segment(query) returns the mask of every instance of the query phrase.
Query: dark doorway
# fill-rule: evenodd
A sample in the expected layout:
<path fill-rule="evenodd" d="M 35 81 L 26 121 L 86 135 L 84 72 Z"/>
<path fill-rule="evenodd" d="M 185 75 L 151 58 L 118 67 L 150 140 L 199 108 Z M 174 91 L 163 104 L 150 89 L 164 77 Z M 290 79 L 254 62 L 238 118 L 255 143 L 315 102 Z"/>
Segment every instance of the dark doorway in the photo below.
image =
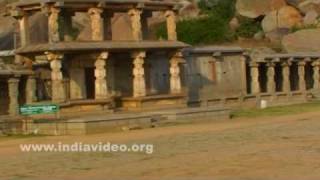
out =
<path fill-rule="evenodd" d="M 290 77 L 291 91 L 295 91 L 299 90 L 299 77 L 298 66 L 297 62 L 293 62 L 291 66 L 290 67 Z"/>
<path fill-rule="evenodd" d="M 85 68 L 85 81 L 86 85 L 87 99 L 95 99 L 95 81 L 94 68 Z"/>
<path fill-rule="evenodd" d="M 314 73 L 313 68 L 311 62 L 307 62 L 305 68 L 305 72 L 306 86 L 307 90 L 309 90 L 313 88 L 314 82 L 313 75 Z"/>
<path fill-rule="evenodd" d="M 0 78 L 0 115 L 3 115 L 8 114 L 9 99 L 8 94 L 8 79 L 6 78 Z"/>
<path fill-rule="evenodd" d="M 251 73 L 249 64 L 246 64 L 246 77 L 247 91 L 248 94 L 251 94 L 252 90 L 251 92 L 251 81 L 252 77 L 251 79 Z"/>
<path fill-rule="evenodd" d="M 283 78 L 282 73 L 283 75 L 282 67 L 280 63 L 276 63 L 275 68 L 275 78 L 276 88 L 276 92 L 280 92 L 284 89 L 282 89 L 283 83 Z"/>
<path fill-rule="evenodd" d="M 263 93 L 267 92 L 267 68 L 266 63 L 261 63 L 259 67 L 259 79 L 261 92 Z"/>

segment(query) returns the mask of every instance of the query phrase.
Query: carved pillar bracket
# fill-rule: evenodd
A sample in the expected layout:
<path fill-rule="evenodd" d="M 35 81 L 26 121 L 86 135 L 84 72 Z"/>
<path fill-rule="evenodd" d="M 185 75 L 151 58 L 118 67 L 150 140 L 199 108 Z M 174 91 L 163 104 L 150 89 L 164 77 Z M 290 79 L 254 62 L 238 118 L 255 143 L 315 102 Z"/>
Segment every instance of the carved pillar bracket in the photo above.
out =
<path fill-rule="evenodd" d="M 313 69 L 313 81 L 314 79 L 313 89 L 318 90 L 319 90 L 320 86 L 320 82 L 319 84 L 320 79 L 320 75 L 319 73 L 320 69 L 319 65 L 320 67 L 320 59 L 318 60 L 317 60 L 312 63 Z"/>
<path fill-rule="evenodd" d="M 259 94 L 260 92 L 259 75 L 259 68 L 258 70 L 259 64 L 256 62 L 252 62 L 250 63 L 251 79 L 251 88 L 252 94 Z"/>
<path fill-rule="evenodd" d="M 306 62 L 304 61 L 302 61 L 298 63 L 299 80 L 299 90 L 303 92 L 306 91 L 306 87 L 305 72 L 305 68 Z"/>
<path fill-rule="evenodd" d="M 61 40 L 60 35 L 59 18 L 61 10 L 60 9 L 55 7 L 51 7 L 49 13 L 49 18 L 48 22 L 49 26 L 48 28 L 49 34 L 49 42 L 51 43 L 55 43 L 60 41 Z"/>
<path fill-rule="evenodd" d="M 134 58 L 133 62 L 134 66 L 133 73 L 133 97 L 142 97 L 146 96 L 146 87 L 145 74 L 144 63 L 146 55 L 147 54 L 143 51 L 139 52 L 137 52 L 133 53 L 132 57 Z"/>
<path fill-rule="evenodd" d="M 170 93 L 173 94 L 177 94 L 181 93 L 182 89 L 181 84 L 180 69 L 179 64 L 183 62 L 184 62 L 183 56 L 181 52 L 177 52 L 171 57 L 170 62 Z"/>
<path fill-rule="evenodd" d="M 282 76 L 283 80 L 282 87 L 282 91 L 286 93 L 289 93 L 291 89 L 290 86 L 290 68 L 291 62 L 284 62 L 281 64 L 282 68 Z"/>
<path fill-rule="evenodd" d="M 141 18 L 142 10 L 136 9 L 131 9 L 130 11 L 129 9 L 128 15 L 129 15 L 131 20 L 131 24 L 133 39 L 137 41 L 143 40 L 142 39 L 142 27 Z"/>
<path fill-rule="evenodd" d="M 15 116 L 19 115 L 19 104 L 18 100 L 19 94 L 19 78 L 11 78 L 8 80 L 9 94 L 9 113 L 11 116 Z"/>
<path fill-rule="evenodd" d="M 26 85 L 26 102 L 27 104 L 31 104 L 37 101 L 36 92 L 36 79 L 34 75 L 32 75 L 28 77 Z"/>
<path fill-rule="evenodd" d="M 64 102 L 66 101 L 66 97 L 64 84 L 62 70 L 61 72 L 62 64 L 62 60 L 64 56 L 61 54 L 60 54 L 48 52 L 46 54 L 47 58 L 50 63 L 51 71 L 52 90 L 52 101 L 56 103 Z"/>
<path fill-rule="evenodd" d="M 102 16 L 103 10 L 104 9 L 98 8 L 90 8 L 88 12 L 89 15 L 91 20 L 91 25 L 92 37 L 91 35 L 92 40 L 97 41 L 103 41 L 104 39 L 104 24 Z"/>
<path fill-rule="evenodd" d="M 109 53 L 107 52 L 102 52 L 98 57 L 95 63 L 95 79 L 96 77 L 95 84 L 95 99 L 106 99 L 109 97 L 107 81 L 107 72 L 106 70 L 107 60 L 109 56 Z"/>
<path fill-rule="evenodd" d="M 276 88 L 275 75 L 275 64 L 272 62 L 271 62 L 267 64 L 268 69 L 267 74 L 267 89 L 268 93 L 271 93 L 272 94 L 276 92 Z"/>
<path fill-rule="evenodd" d="M 176 41 L 177 40 L 176 21 L 176 13 L 174 11 L 170 10 L 169 10 L 165 12 L 165 15 L 167 23 L 167 28 L 168 40 L 172 41 Z"/>

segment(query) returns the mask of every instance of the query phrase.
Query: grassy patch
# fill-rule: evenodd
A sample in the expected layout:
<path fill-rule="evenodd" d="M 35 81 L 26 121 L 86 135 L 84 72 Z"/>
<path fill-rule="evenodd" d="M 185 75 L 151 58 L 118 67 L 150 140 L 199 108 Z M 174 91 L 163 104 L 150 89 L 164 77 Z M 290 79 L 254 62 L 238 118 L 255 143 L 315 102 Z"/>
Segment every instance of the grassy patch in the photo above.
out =
<path fill-rule="evenodd" d="M 278 107 L 272 107 L 264 109 L 251 109 L 234 111 L 232 114 L 232 118 L 239 118 L 243 117 L 250 118 L 262 117 L 271 116 L 281 116 L 295 114 L 303 113 L 305 112 L 320 111 L 320 101 L 315 101 L 317 102 L 312 102 L 303 104 L 286 106 Z"/>

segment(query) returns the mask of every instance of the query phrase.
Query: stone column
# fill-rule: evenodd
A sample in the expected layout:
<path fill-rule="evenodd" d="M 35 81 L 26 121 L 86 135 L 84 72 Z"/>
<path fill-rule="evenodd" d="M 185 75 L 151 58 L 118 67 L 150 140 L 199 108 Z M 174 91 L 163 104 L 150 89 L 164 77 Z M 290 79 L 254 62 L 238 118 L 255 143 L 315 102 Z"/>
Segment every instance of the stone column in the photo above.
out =
<path fill-rule="evenodd" d="M 282 91 L 286 93 L 289 93 L 291 89 L 290 84 L 290 67 L 291 63 L 287 62 L 283 62 L 285 63 L 282 63 L 282 77 L 283 81 L 282 84 Z"/>
<path fill-rule="evenodd" d="M 129 10 L 128 14 L 130 17 L 131 22 L 132 34 L 134 40 L 138 41 L 142 40 L 142 30 L 141 17 L 142 11 L 138 9 L 132 9 L 130 10 Z"/>
<path fill-rule="evenodd" d="M 133 53 L 132 57 L 134 58 L 133 62 L 134 66 L 133 73 L 134 78 L 133 79 L 133 97 L 143 97 L 147 95 L 146 92 L 146 84 L 145 77 L 144 60 L 145 62 L 146 53 L 143 51 L 139 52 L 137 52 Z"/>
<path fill-rule="evenodd" d="M 19 103 L 18 99 L 19 95 L 19 78 L 11 78 L 8 80 L 9 98 L 9 113 L 11 116 L 15 116 L 19 115 Z"/>
<path fill-rule="evenodd" d="M 61 10 L 59 8 L 51 7 L 50 10 L 49 18 L 48 22 L 49 26 L 48 28 L 49 38 L 49 43 L 55 43 L 60 41 L 60 35 L 59 18 Z"/>
<path fill-rule="evenodd" d="M 305 65 L 307 64 L 303 61 L 298 63 L 299 79 L 299 90 L 303 92 L 306 91 L 306 87 L 305 72 Z"/>
<path fill-rule="evenodd" d="M 179 65 L 182 61 L 183 63 L 183 56 L 181 52 L 177 52 L 171 57 L 170 62 L 170 93 L 173 94 L 177 94 L 181 93 L 182 89 L 181 84 L 180 69 Z"/>
<path fill-rule="evenodd" d="M 19 21 L 20 37 L 20 41 L 22 42 L 20 42 L 22 47 L 25 46 L 27 46 L 30 42 L 29 25 L 29 16 L 26 14 L 22 15 L 24 16 L 19 17 L 18 21 Z"/>
<path fill-rule="evenodd" d="M 89 15 L 91 20 L 91 30 L 92 32 L 91 39 L 95 41 L 103 41 L 104 39 L 104 24 L 102 16 L 101 16 L 103 12 L 103 9 L 97 8 L 90 8 L 88 12 Z"/>
<path fill-rule="evenodd" d="M 271 94 L 274 94 L 276 91 L 275 76 L 275 64 L 271 62 L 272 63 L 268 63 L 267 66 L 268 67 L 267 78 L 268 79 L 267 82 L 267 92 Z"/>
<path fill-rule="evenodd" d="M 174 12 L 175 11 L 169 10 L 165 12 L 165 15 L 167 24 L 167 28 L 168 40 L 172 41 L 176 41 L 177 40 L 176 23 L 176 13 Z"/>
<path fill-rule="evenodd" d="M 61 70 L 62 66 L 62 62 L 63 56 L 62 54 L 51 53 L 47 53 L 47 58 L 50 63 L 51 70 L 52 92 L 52 102 L 59 103 L 64 102 L 66 101 L 66 97 L 64 84 L 63 75 Z"/>
<path fill-rule="evenodd" d="M 320 60 L 318 60 L 312 63 L 313 69 L 313 81 L 314 79 L 313 89 L 319 90 L 320 86 L 320 75 L 319 73 L 320 69 L 319 65 L 320 67 Z"/>
<path fill-rule="evenodd" d="M 37 101 L 36 92 L 36 80 L 34 75 L 32 75 L 28 77 L 26 85 L 26 102 L 27 104 L 31 104 Z"/>
<path fill-rule="evenodd" d="M 260 93 L 259 75 L 259 68 L 258 70 L 259 64 L 255 62 L 251 62 L 250 64 L 251 78 L 251 90 L 252 94 L 256 94 Z"/>
<path fill-rule="evenodd" d="M 107 99 L 109 95 L 108 91 L 107 80 L 106 75 L 107 77 L 106 64 L 107 66 L 107 61 L 109 54 L 108 52 L 104 52 L 100 54 L 95 63 L 95 76 L 96 80 L 95 81 L 95 99 L 99 100 L 100 99 Z"/>

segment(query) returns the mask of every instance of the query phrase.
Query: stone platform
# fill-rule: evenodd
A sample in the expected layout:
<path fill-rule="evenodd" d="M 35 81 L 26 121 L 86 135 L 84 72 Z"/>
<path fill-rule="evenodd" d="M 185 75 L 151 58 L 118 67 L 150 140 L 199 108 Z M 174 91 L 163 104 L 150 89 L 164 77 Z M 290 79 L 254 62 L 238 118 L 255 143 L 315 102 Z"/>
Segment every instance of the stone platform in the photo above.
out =
<path fill-rule="evenodd" d="M 230 118 L 230 110 L 225 108 L 207 108 L 181 108 L 177 109 L 142 112 L 137 112 L 115 113 L 111 114 L 89 115 L 76 118 L 70 118 L 67 120 L 29 120 L 24 122 L 23 131 L 26 134 L 57 135 L 75 135 L 90 134 L 130 130 L 134 129 L 149 128 L 174 124 L 194 122 L 198 122 L 220 120 L 225 120 Z"/>
<path fill-rule="evenodd" d="M 153 108 L 157 107 L 157 109 L 172 107 L 173 108 L 179 108 L 186 107 L 187 105 L 186 95 L 184 94 L 178 94 L 174 95 L 165 95 L 149 96 L 136 98 L 132 97 L 122 98 L 117 102 L 120 103 L 120 107 L 121 107 L 125 110 L 140 110 L 155 109 Z"/>

